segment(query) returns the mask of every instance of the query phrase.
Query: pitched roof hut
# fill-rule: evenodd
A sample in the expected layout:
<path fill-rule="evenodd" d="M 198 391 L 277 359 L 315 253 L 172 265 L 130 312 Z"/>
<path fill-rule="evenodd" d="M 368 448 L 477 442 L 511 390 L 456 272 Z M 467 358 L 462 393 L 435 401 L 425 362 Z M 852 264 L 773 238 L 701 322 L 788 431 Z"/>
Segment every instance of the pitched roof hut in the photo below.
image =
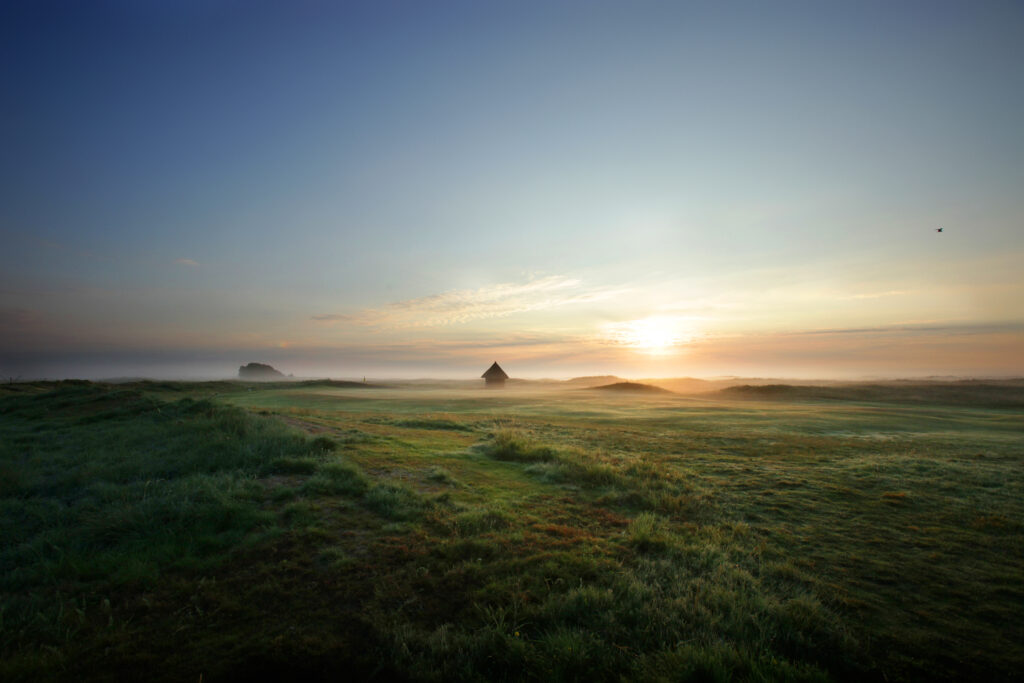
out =
<path fill-rule="evenodd" d="M 490 387 L 499 388 L 503 387 L 505 382 L 509 377 L 500 367 L 496 361 L 492 365 L 481 377 L 485 379 L 485 386 Z"/>

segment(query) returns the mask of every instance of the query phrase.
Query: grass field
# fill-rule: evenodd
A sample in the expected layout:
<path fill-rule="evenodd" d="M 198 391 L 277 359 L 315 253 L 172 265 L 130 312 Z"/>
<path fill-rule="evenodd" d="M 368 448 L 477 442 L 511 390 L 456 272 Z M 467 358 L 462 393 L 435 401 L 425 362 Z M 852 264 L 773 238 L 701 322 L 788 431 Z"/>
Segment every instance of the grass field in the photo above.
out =
<path fill-rule="evenodd" d="M 437 385 L 361 387 L 319 382 L 255 385 L 229 382 L 101 384 L 65 382 L 6 385 L 0 391 L 0 677 L 5 680 L 415 680 L 1017 680 L 1024 667 L 1024 405 L 1020 383 L 795 389 L 747 388 L 700 396 L 619 394 L 549 384 L 492 391 Z"/>

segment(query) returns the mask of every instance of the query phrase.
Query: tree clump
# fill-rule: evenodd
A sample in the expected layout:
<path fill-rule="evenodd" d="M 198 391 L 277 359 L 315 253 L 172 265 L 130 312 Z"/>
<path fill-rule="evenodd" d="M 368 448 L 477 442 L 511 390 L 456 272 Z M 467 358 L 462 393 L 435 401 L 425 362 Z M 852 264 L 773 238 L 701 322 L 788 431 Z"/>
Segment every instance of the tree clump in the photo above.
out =
<path fill-rule="evenodd" d="M 284 378 L 283 374 L 269 365 L 253 362 L 251 362 L 239 368 L 239 379 L 244 380 L 275 380 Z"/>

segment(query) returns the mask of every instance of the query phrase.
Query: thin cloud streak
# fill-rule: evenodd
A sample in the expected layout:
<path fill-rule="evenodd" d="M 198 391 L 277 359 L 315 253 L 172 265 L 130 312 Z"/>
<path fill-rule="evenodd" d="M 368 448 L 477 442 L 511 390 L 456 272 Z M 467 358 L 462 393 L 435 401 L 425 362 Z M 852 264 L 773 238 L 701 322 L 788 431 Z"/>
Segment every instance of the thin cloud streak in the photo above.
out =
<path fill-rule="evenodd" d="M 525 283 L 503 283 L 475 289 L 453 290 L 439 294 L 396 302 L 379 309 L 365 309 L 350 318 L 355 324 L 391 328 L 418 328 L 439 327 L 479 320 L 507 317 L 515 314 L 538 311 L 608 300 L 625 290 L 608 288 L 584 289 L 580 280 L 561 276 L 550 276 Z M 320 316 L 313 319 L 335 319 L 328 316 Z"/>
<path fill-rule="evenodd" d="M 916 293 L 918 290 L 892 290 L 883 292 L 856 294 L 847 296 L 839 297 L 840 300 L 855 300 L 876 299 L 895 296 L 902 296 Z"/>
<path fill-rule="evenodd" d="M 913 335 L 945 334 L 949 335 L 982 334 L 1008 332 L 1024 332 L 1024 322 L 1006 322 L 1004 323 L 972 324 L 902 324 L 883 326 L 856 328 L 816 329 L 774 333 L 769 336 L 807 336 L 830 335 L 884 335 L 888 334 Z M 758 335 L 751 333 L 743 336 L 753 337 Z"/>
<path fill-rule="evenodd" d="M 340 314 L 331 314 L 314 315 L 310 317 L 311 320 L 319 322 L 336 322 L 352 320 L 352 316 Z"/>
<path fill-rule="evenodd" d="M 187 258 L 178 258 L 173 261 L 174 264 L 193 268 L 201 266 L 199 265 L 201 264 L 193 259 Z"/>

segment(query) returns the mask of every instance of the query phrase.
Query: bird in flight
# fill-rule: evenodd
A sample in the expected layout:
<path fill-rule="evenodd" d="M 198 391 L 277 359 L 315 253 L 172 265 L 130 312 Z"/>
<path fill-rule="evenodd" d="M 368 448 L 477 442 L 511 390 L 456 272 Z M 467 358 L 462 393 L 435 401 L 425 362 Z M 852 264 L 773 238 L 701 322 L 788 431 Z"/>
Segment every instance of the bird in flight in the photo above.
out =
<path fill-rule="evenodd" d="M 938 233 L 942 233 L 943 232 L 943 228 L 938 228 L 934 230 Z"/>

